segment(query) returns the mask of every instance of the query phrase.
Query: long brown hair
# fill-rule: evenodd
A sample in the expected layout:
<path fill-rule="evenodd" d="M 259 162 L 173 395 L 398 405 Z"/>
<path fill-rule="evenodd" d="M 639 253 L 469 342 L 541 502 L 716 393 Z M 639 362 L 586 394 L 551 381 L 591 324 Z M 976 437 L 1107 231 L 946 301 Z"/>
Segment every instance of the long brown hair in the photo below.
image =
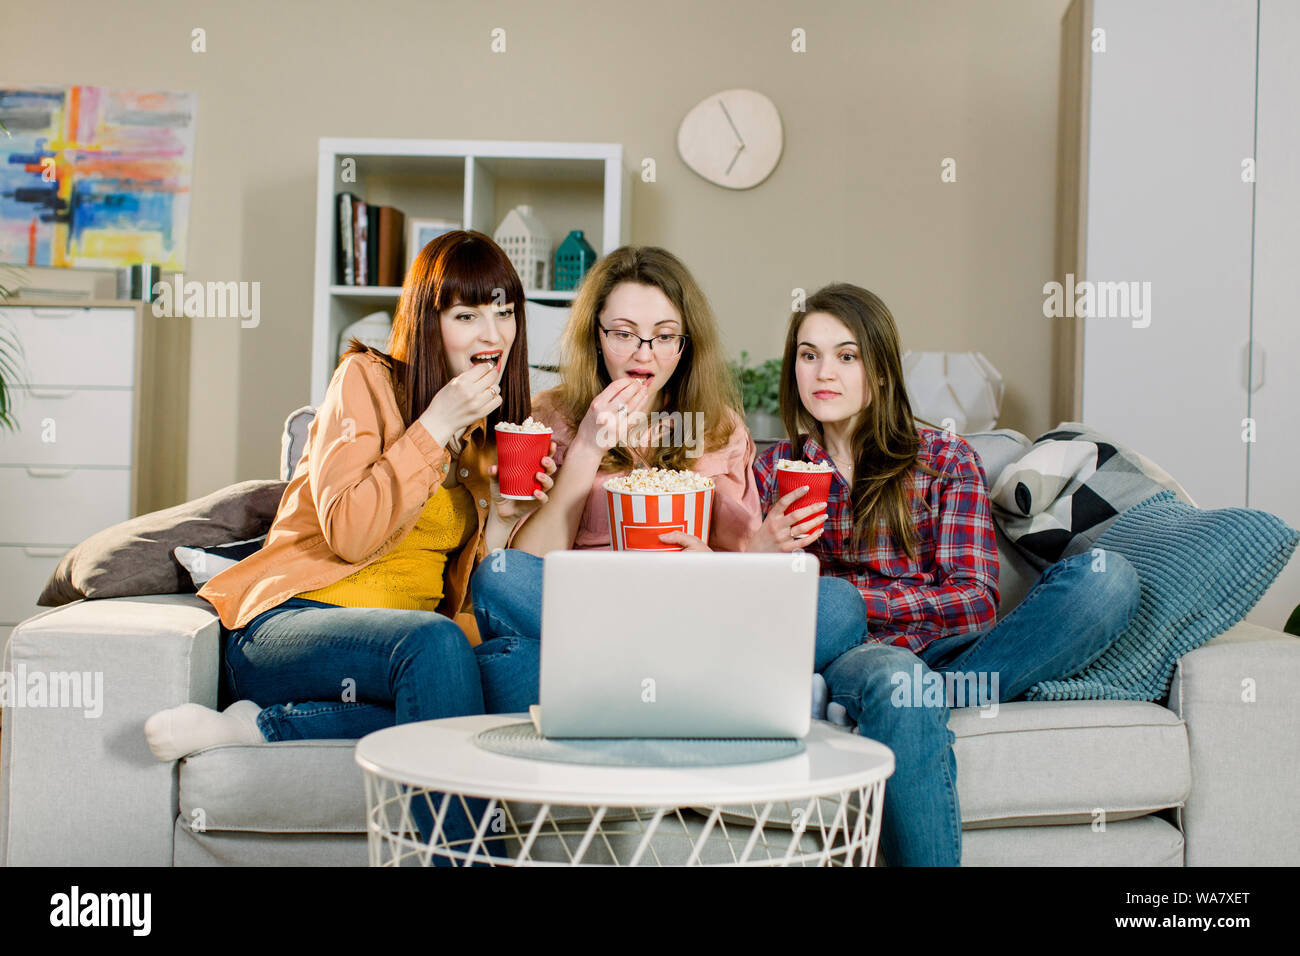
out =
<path fill-rule="evenodd" d="M 743 416 L 741 400 L 736 384 L 726 365 L 716 320 L 707 298 L 683 262 L 663 248 L 622 246 L 596 262 L 585 278 L 574 303 L 561 341 L 561 385 L 558 392 L 560 410 L 576 428 L 594 400 L 612 381 L 604 363 L 599 340 L 599 317 L 613 289 L 625 281 L 650 286 L 662 291 L 680 315 L 686 340 L 675 370 L 663 387 L 663 415 L 705 413 L 703 434 L 694 436 L 702 453 L 724 447 Z M 684 441 L 672 440 L 648 449 L 653 467 L 681 470 L 691 467 Z M 622 470 L 638 466 L 628 447 L 617 445 L 602 458 L 601 470 Z"/>
<path fill-rule="evenodd" d="M 904 384 L 899 334 L 894 318 L 885 303 L 869 290 L 847 283 L 833 283 L 807 297 L 804 311 L 792 313 L 783 356 L 780 391 L 781 416 L 787 435 L 795 436 L 794 455 L 802 459 L 805 435 L 811 435 L 823 448 L 827 447 L 822 424 L 805 409 L 800 398 L 795 373 L 800 328 L 807 315 L 823 312 L 841 321 L 854 335 L 863 364 L 868 402 L 851 437 L 853 479 L 850 490 L 853 518 L 852 549 L 857 551 L 867 534 L 882 524 L 911 559 L 916 557 L 917 537 L 909 503 L 911 473 L 915 468 L 938 478 L 941 474 L 918 460 L 920 441 L 917 422 L 936 427 L 913 414 Z"/>
<path fill-rule="evenodd" d="M 387 352 L 367 346 L 354 337 L 344 354 L 367 353 L 378 356 L 388 367 L 407 428 L 426 410 L 433 397 L 452 377 L 441 337 L 440 312 L 455 305 L 475 306 L 513 303 L 516 332 L 502 376 L 501 405 L 487 416 L 488 442 L 494 441 L 496 422 L 523 422 L 531 412 L 527 351 L 524 292 L 520 278 L 504 251 L 489 236 L 476 231 L 454 230 L 433 239 L 421 251 L 405 277 Z"/>

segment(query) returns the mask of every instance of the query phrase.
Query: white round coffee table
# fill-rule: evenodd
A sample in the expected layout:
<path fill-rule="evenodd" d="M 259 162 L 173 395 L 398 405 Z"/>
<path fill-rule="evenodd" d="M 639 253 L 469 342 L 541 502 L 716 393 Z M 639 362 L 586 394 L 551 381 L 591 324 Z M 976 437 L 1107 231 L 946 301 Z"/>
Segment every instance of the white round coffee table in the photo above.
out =
<path fill-rule="evenodd" d="M 874 865 L 885 782 L 895 769 L 892 750 L 881 744 L 814 721 L 803 753 L 761 762 L 719 766 L 669 767 L 596 766 L 507 756 L 482 749 L 473 741 L 478 732 L 528 720 L 526 716 L 494 714 L 452 718 L 399 725 L 370 734 L 359 741 L 354 755 L 365 776 L 369 857 L 371 866 L 429 865 L 437 858 L 451 865 L 481 864 L 515 866 L 562 865 Z M 465 798 L 481 798 L 487 803 L 472 838 L 449 839 L 441 827 L 453 799 L 471 816 Z M 433 822 L 430 841 L 421 840 L 412 815 L 413 801 L 423 801 Z"/>

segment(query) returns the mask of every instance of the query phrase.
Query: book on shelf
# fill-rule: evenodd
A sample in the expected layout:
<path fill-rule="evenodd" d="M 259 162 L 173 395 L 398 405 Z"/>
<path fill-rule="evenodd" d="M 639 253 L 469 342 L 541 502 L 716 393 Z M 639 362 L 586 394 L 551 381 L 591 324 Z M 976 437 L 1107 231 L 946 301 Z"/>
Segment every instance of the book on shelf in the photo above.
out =
<path fill-rule="evenodd" d="M 382 284 L 378 282 L 378 228 L 379 206 L 372 204 L 367 204 L 367 244 L 366 271 L 368 284 L 373 286 Z"/>
<path fill-rule="evenodd" d="M 354 285 L 354 260 L 353 205 L 356 197 L 347 191 L 337 196 L 336 253 L 336 285 Z"/>
<path fill-rule="evenodd" d="M 377 285 L 393 287 L 402 286 L 405 275 L 404 236 L 405 232 L 405 216 L 400 210 L 389 206 L 379 206 L 378 210 L 377 225 L 375 233 L 377 251 L 376 266 Z"/>
<path fill-rule="evenodd" d="M 367 203 L 353 193 L 345 192 L 337 196 L 336 251 L 337 265 L 335 279 L 336 285 L 397 287 L 402 285 L 405 273 L 404 245 L 405 215 L 394 207 Z"/>
<path fill-rule="evenodd" d="M 357 199 L 353 205 L 354 245 L 354 285 L 361 286 L 371 284 L 368 280 L 367 266 L 368 262 L 368 210 L 367 205 L 363 200 Z"/>

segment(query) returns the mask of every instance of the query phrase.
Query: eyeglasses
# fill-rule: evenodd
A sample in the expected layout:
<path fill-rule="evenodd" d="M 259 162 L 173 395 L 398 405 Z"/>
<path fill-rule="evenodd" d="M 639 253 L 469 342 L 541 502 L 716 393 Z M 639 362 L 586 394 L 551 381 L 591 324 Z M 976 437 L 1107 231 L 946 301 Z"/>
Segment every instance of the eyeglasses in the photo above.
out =
<path fill-rule="evenodd" d="M 599 330 L 605 334 L 611 351 L 620 356 L 630 355 L 639 350 L 641 343 L 648 342 L 653 352 L 669 357 L 680 354 L 689 336 L 682 334 L 660 334 L 650 338 L 643 338 L 630 331 L 621 329 L 608 329 L 598 325 Z"/>

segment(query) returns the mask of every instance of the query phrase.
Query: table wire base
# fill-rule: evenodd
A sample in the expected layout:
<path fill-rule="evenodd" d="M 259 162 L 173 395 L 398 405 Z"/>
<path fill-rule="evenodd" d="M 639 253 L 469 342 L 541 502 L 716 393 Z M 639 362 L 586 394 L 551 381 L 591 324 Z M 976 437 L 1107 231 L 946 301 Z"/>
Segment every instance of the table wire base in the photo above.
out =
<path fill-rule="evenodd" d="M 451 839 L 442 826 L 457 803 L 465 819 L 476 819 L 466 797 L 398 783 L 365 773 L 369 861 L 372 866 L 450 865 L 529 866 L 601 865 L 874 866 L 885 781 L 799 800 L 722 806 L 625 808 L 593 805 L 525 804 L 488 797 L 475 800 L 483 810 L 471 837 Z M 432 823 L 432 839 L 422 840 L 411 809 L 422 804 Z"/>

